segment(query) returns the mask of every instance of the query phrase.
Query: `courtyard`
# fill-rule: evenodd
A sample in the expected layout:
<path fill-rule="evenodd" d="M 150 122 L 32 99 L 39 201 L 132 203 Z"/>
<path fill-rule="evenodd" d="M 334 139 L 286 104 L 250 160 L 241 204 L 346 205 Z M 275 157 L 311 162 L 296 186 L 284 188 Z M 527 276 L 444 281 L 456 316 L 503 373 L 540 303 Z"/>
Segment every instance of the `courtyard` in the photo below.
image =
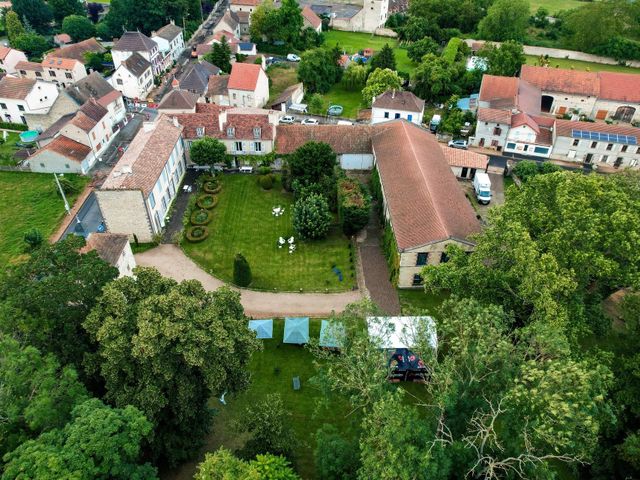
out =
<path fill-rule="evenodd" d="M 302 241 L 296 238 L 291 219 L 293 195 L 283 191 L 279 177 L 271 190 L 263 190 L 258 184 L 257 175 L 234 174 L 224 176 L 217 206 L 212 209 L 213 219 L 208 225 L 209 235 L 204 241 L 192 243 L 185 240 L 182 245 L 186 254 L 206 271 L 225 282 L 233 283 L 233 259 L 237 253 L 243 253 L 251 268 L 253 280 L 248 288 L 270 291 L 337 292 L 352 290 L 356 285 L 354 262 L 355 255 L 348 239 L 336 224 L 332 226 L 326 239 L 313 241 Z M 280 237 L 287 239 L 294 237 L 296 248 L 291 254 L 287 246 L 281 249 L 278 243 Z M 275 206 L 284 210 L 282 215 L 274 216 L 272 212 Z"/>

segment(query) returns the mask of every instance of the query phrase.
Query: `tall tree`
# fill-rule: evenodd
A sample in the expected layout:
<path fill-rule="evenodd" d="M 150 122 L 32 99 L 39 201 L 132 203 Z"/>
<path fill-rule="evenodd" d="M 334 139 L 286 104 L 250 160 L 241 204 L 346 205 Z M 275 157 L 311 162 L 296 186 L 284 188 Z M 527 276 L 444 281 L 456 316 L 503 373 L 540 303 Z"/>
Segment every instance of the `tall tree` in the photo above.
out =
<path fill-rule="evenodd" d="M 211 51 L 205 55 L 204 59 L 221 69 L 223 72 L 228 73 L 231 71 L 231 50 L 226 36 L 223 34 L 221 41 L 214 43 Z"/>
<path fill-rule="evenodd" d="M 478 30 L 481 37 L 488 40 L 500 41 L 513 40 L 520 42 L 524 40 L 529 20 L 530 5 L 529 0 L 496 0 L 489 9 L 486 16 L 479 23 Z"/>
<path fill-rule="evenodd" d="M 491 43 L 487 43 L 477 54 L 477 56 L 485 58 L 487 63 L 487 74 L 501 76 L 515 76 L 519 74 L 521 67 L 525 62 L 525 58 L 522 44 L 509 40 L 502 43 L 499 47 Z"/>
<path fill-rule="evenodd" d="M 62 32 L 69 34 L 75 43 L 95 36 L 95 28 L 93 24 L 86 16 L 72 15 L 65 17 L 62 23 Z"/>
<path fill-rule="evenodd" d="M 39 33 L 46 33 L 53 18 L 52 9 L 44 0 L 12 0 L 12 10 L 17 14 L 20 19 L 26 19 L 31 26 Z"/>
<path fill-rule="evenodd" d="M 2 385 L 0 395 L 0 458 L 23 442 L 53 428 L 62 428 L 71 419 L 71 411 L 75 406 L 88 398 L 88 394 L 84 386 L 78 379 L 77 372 L 71 367 L 61 367 L 53 355 L 42 356 L 36 348 L 29 346 L 22 347 L 16 340 L 0 334 L 0 377 Z"/>
<path fill-rule="evenodd" d="M 47 4 L 51 7 L 55 21 L 60 24 L 64 18 L 73 15 L 86 16 L 86 12 L 82 3 L 78 0 L 48 0 Z"/>
<path fill-rule="evenodd" d="M 293 217 L 292 221 L 294 230 L 301 238 L 313 240 L 326 237 L 330 227 L 332 218 L 326 197 L 318 193 L 310 193 L 299 197 L 293 207 Z"/>
<path fill-rule="evenodd" d="M 324 424 L 316 433 L 316 448 L 314 453 L 315 459 L 316 469 L 318 477 L 327 480 L 347 480 L 356 477 L 359 466 L 359 462 L 357 446 L 353 441 L 349 441 L 343 437 L 335 426 L 331 424 Z"/>
<path fill-rule="evenodd" d="M 337 46 L 333 49 L 319 48 L 307 51 L 302 54 L 301 60 L 298 69 L 298 79 L 303 82 L 308 93 L 326 93 L 333 85 L 341 80 L 342 76 L 342 69 L 337 63 L 341 53 Z"/>
<path fill-rule="evenodd" d="M 367 68 L 363 65 L 352 62 L 348 66 L 345 70 L 342 80 L 342 82 L 345 86 L 347 88 L 351 90 L 361 90 L 365 85 L 367 77 Z"/>
<path fill-rule="evenodd" d="M 45 479 L 64 478 L 121 479 L 157 479 L 157 474 L 154 467 L 140 462 L 142 442 L 151 435 L 151 424 L 137 408 L 128 405 L 123 410 L 104 405 L 99 399 L 90 399 L 74 408 L 72 421 L 65 426 L 40 435 L 37 439 L 27 441 L 5 457 L 6 465 L 1 480 L 12 480 L 18 478 L 38 478 Z"/>
<path fill-rule="evenodd" d="M 417 41 L 412 43 L 407 47 L 407 51 L 408 57 L 416 63 L 420 63 L 422 59 L 425 55 L 430 53 L 436 55 L 440 49 L 440 46 L 435 40 L 427 36 Z"/>
<path fill-rule="evenodd" d="M 62 364 L 71 364 L 81 368 L 84 355 L 93 349 L 82 324 L 94 305 L 104 285 L 118 276 L 118 271 L 98 257 L 95 252 L 80 254 L 78 250 L 84 245 L 84 239 L 76 236 L 69 236 L 64 240 L 51 245 L 46 244 L 32 253 L 29 261 L 9 269 L 0 284 L 0 301 L 5 305 L 0 310 L 0 330 L 21 339 L 34 346 L 42 352 L 55 354 Z"/>
<path fill-rule="evenodd" d="M 37 59 L 41 57 L 45 51 L 50 49 L 51 45 L 44 36 L 37 34 L 30 30 L 15 37 L 12 43 L 12 47 L 22 51 L 29 57 Z"/>
<path fill-rule="evenodd" d="M 203 462 L 198 465 L 194 480 L 233 480 L 237 479 L 250 480 L 300 480 L 300 478 L 293 470 L 286 459 L 282 457 L 269 454 L 263 455 L 257 455 L 256 459 L 248 463 L 235 457 L 230 451 L 221 448 L 214 453 L 207 453 Z"/>
<path fill-rule="evenodd" d="M 208 294 L 197 280 L 179 283 L 162 277 L 155 269 L 138 269 L 135 278 L 120 278 L 105 287 L 97 305 L 83 324 L 98 346 L 97 353 L 87 361 L 89 367 L 103 377 L 107 391 L 106 398 L 117 406 L 134 405 L 142 411 L 155 427 L 151 444 L 153 457 L 172 466 L 192 456 L 210 429 L 212 416 L 208 404 L 210 396 L 243 389 L 248 381 L 246 366 L 253 352 L 260 346 L 253 332 L 248 329 L 239 294 L 225 287 Z"/>
<path fill-rule="evenodd" d="M 17 14 L 13 11 L 8 11 L 5 18 L 7 34 L 9 40 L 12 44 L 15 39 L 24 32 L 24 28 Z"/>
<path fill-rule="evenodd" d="M 300 36 L 303 25 L 303 19 L 300 6 L 298 4 L 297 0 L 282 0 L 280 8 L 277 10 L 280 27 L 280 38 L 277 39 L 287 42 L 289 45 L 296 43 L 296 39 Z"/>
<path fill-rule="evenodd" d="M 456 81 L 462 78 L 462 69 L 456 64 L 451 64 L 445 60 L 433 54 L 428 54 L 423 57 L 422 61 L 415 71 L 412 78 L 414 86 L 414 93 L 427 101 L 442 101 L 454 94 L 459 93 L 459 88 Z"/>
<path fill-rule="evenodd" d="M 402 80 L 396 72 L 388 68 L 383 69 L 376 69 L 370 74 L 366 82 L 366 85 L 362 91 L 363 103 L 368 106 L 371 106 L 374 98 L 383 93 L 390 90 L 400 90 L 402 86 Z"/>
<path fill-rule="evenodd" d="M 378 69 L 389 69 L 393 71 L 396 70 L 396 62 L 393 50 L 391 48 L 388 43 L 385 43 L 381 50 L 371 59 L 369 65 L 372 72 Z"/>
<path fill-rule="evenodd" d="M 153 30 L 157 30 L 167 23 L 166 17 L 167 7 L 167 3 L 162 0 L 111 0 L 109 7 L 109 11 L 102 22 L 99 25 L 98 31 L 102 37 L 111 38 L 117 38 L 121 36 L 124 30 L 139 30 L 148 35 L 150 35 Z"/>
<path fill-rule="evenodd" d="M 329 201 L 332 197 L 334 202 L 337 194 L 336 184 L 337 180 L 336 175 L 337 156 L 328 144 L 321 142 L 307 142 L 290 155 L 288 159 L 288 168 L 290 175 L 292 189 L 298 197 L 303 195 L 305 188 L 307 193 L 321 193 L 326 196 Z"/>
<path fill-rule="evenodd" d="M 227 153 L 225 145 L 219 140 L 209 137 L 204 137 L 192 143 L 190 150 L 190 156 L 192 161 L 198 165 L 209 165 L 212 173 L 215 164 L 225 163 L 227 158 Z"/>

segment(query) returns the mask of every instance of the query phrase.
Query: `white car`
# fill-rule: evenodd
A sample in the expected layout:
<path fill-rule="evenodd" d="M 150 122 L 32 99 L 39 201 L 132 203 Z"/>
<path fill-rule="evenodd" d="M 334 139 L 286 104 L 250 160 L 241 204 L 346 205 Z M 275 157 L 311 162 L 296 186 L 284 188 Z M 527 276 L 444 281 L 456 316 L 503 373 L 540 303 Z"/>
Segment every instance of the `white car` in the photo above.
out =
<path fill-rule="evenodd" d="M 299 62 L 301 59 L 298 55 L 291 53 L 286 56 L 287 60 L 291 62 Z"/>
<path fill-rule="evenodd" d="M 303 125 L 318 125 L 319 123 L 317 119 L 310 118 L 306 118 L 300 123 Z"/>
<path fill-rule="evenodd" d="M 295 121 L 294 117 L 289 115 L 285 115 L 279 119 L 279 123 L 284 124 L 293 124 Z"/>
<path fill-rule="evenodd" d="M 452 148 L 465 149 L 469 148 L 468 147 L 467 141 L 463 140 L 452 140 L 448 142 L 448 146 Z"/>

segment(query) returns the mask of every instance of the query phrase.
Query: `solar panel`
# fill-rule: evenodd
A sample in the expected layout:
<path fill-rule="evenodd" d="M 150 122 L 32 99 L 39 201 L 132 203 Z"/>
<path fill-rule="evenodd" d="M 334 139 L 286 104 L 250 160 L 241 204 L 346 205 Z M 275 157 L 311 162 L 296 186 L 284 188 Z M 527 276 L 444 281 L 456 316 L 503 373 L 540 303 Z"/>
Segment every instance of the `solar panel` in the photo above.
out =
<path fill-rule="evenodd" d="M 587 131 L 577 130 L 572 130 L 571 135 L 573 138 L 577 138 L 591 140 L 598 140 L 610 142 L 617 143 L 632 145 L 638 145 L 637 137 L 633 136 L 623 135 L 608 133 Z"/>

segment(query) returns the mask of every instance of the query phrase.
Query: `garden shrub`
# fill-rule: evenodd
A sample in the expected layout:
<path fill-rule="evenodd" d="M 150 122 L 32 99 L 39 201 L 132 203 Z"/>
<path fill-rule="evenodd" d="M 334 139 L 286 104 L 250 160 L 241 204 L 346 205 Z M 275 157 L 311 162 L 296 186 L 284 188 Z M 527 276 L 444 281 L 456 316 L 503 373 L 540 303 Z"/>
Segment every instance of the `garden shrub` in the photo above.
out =
<path fill-rule="evenodd" d="M 28 126 L 24 124 L 18 123 L 4 122 L 0 122 L 0 129 L 14 130 L 17 131 L 26 131 L 28 130 Z"/>
<path fill-rule="evenodd" d="M 400 263 L 400 258 L 397 245 L 392 228 L 388 222 L 384 226 L 382 242 L 383 252 L 386 258 L 390 272 L 390 281 L 394 286 L 397 285 Z"/>
<path fill-rule="evenodd" d="M 456 62 L 458 55 L 458 53 L 463 43 L 463 39 L 456 37 L 452 37 L 449 41 L 445 48 L 444 48 L 442 52 L 441 57 L 450 64 L 452 64 Z"/>
<path fill-rule="evenodd" d="M 30 250 L 38 248 L 43 242 L 43 236 L 39 229 L 35 228 L 32 228 L 24 234 L 24 240 Z"/>
<path fill-rule="evenodd" d="M 187 228 L 185 236 L 188 240 L 193 243 L 198 242 L 205 240 L 208 236 L 209 232 L 207 227 L 203 225 L 198 225 Z"/>
<path fill-rule="evenodd" d="M 338 183 L 338 212 L 343 232 L 348 236 L 355 234 L 367 225 L 369 219 L 370 205 L 371 204 L 369 195 L 365 192 L 361 183 L 355 180 L 344 177 Z"/>
<path fill-rule="evenodd" d="M 222 186 L 218 181 L 214 179 L 215 180 L 208 181 L 203 184 L 203 191 L 209 194 L 216 194 L 220 192 L 222 188 Z"/>
<path fill-rule="evenodd" d="M 196 203 L 198 207 L 205 209 L 211 209 L 216 206 L 218 202 L 218 198 L 212 194 L 201 194 L 197 199 Z"/>
<path fill-rule="evenodd" d="M 272 171 L 271 167 L 262 165 L 264 166 L 262 166 L 258 167 L 257 172 L 258 174 L 262 176 L 267 175 L 272 173 Z"/>
<path fill-rule="evenodd" d="M 58 181 L 63 191 L 66 195 L 77 193 L 79 191 L 79 187 L 72 181 L 66 177 L 58 177 Z M 59 189 L 54 179 L 54 189 L 59 193 Z"/>
<path fill-rule="evenodd" d="M 248 262 L 244 256 L 240 253 L 237 253 L 234 259 L 233 272 L 234 283 L 241 287 L 246 287 L 251 284 L 252 278 L 252 274 L 250 266 Z"/>
<path fill-rule="evenodd" d="M 560 167 L 550 162 L 538 162 L 529 160 L 525 160 L 517 163 L 512 172 L 523 182 L 525 182 L 538 175 L 552 173 L 560 170 Z"/>
<path fill-rule="evenodd" d="M 213 218 L 213 214 L 209 210 L 205 209 L 201 209 L 199 210 L 194 210 L 191 215 L 190 220 L 193 225 L 205 225 L 209 223 Z"/>
<path fill-rule="evenodd" d="M 293 207 L 293 226 L 298 235 L 304 239 L 317 239 L 324 238 L 328 233 L 331 222 L 331 214 L 329 210 L 329 206 L 325 197 L 316 193 L 312 193 L 297 200 Z"/>
<path fill-rule="evenodd" d="M 269 190 L 273 188 L 273 177 L 271 174 L 267 174 L 259 177 L 259 183 L 261 187 L 265 190 Z"/>

